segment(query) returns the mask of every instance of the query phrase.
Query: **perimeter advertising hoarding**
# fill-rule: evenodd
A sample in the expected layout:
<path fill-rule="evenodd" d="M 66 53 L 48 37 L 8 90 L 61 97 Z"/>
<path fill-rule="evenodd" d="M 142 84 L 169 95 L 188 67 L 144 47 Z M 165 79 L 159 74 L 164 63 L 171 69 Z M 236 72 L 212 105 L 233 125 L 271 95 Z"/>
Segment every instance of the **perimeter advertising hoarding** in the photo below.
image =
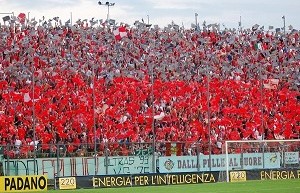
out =
<path fill-rule="evenodd" d="M 110 188 L 122 187 L 145 186 L 154 186 L 171 185 L 186 184 L 190 184 L 211 183 L 218 182 L 219 178 L 219 172 L 211 172 L 199 173 L 196 172 L 192 173 L 183 173 L 161 174 L 162 173 L 154 174 L 147 174 L 125 175 L 100 175 L 94 176 L 76 177 L 76 188 Z"/>
<path fill-rule="evenodd" d="M 29 175 L 27 176 L 6 176 L 0 177 L 0 192 L 23 192 L 42 191 L 47 191 L 47 177 L 43 175 Z"/>
<path fill-rule="evenodd" d="M 300 169 L 281 169 L 269 170 L 265 169 L 267 170 L 255 170 L 247 171 L 247 180 L 277 180 L 294 179 L 300 179 Z"/>

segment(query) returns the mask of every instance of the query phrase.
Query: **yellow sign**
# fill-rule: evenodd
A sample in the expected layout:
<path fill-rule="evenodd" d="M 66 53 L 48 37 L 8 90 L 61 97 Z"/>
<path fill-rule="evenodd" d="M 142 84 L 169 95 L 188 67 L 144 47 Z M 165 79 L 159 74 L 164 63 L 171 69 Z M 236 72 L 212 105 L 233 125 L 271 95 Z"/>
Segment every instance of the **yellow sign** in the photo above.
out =
<path fill-rule="evenodd" d="M 63 190 L 70 189 L 76 189 L 76 178 L 74 177 L 67 177 L 65 178 L 59 178 L 59 189 L 65 189 Z"/>
<path fill-rule="evenodd" d="M 230 180 L 231 182 L 235 182 L 246 181 L 246 171 L 233 171 L 231 172 L 230 173 Z"/>
<path fill-rule="evenodd" d="M 36 191 L 47 191 L 47 177 L 43 175 L 30 175 L 28 176 L 6 176 L 0 177 L 0 192 L 24 192 L 31 191 L 29 192 Z"/>

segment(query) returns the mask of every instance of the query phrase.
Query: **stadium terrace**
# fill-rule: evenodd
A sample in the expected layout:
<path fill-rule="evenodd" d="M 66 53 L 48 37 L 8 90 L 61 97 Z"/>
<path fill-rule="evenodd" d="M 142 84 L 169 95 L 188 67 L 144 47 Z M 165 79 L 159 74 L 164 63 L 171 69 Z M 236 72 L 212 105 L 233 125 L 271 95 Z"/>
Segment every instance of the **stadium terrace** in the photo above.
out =
<path fill-rule="evenodd" d="M 173 24 L 161 29 L 156 26 L 151 27 L 140 24 L 133 26 L 124 25 L 112 26 L 107 24 L 92 25 L 87 21 L 80 21 L 73 25 L 51 25 L 47 22 L 33 23 L 26 25 L 1 25 L 0 33 L 0 145 L 15 147 L 4 153 L 11 158 L 31 158 L 34 147 L 46 157 L 56 153 L 56 144 L 64 144 L 63 156 L 82 156 L 95 151 L 96 143 L 98 156 L 104 155 L 104 143 L 110 143 L 108 155 L 132 155 L 135 149 L 128 149 L 128 143 L 148 143 L 157 142 L 156 150 L 161 155 L 175 154 L 180 155 L 195 155 L 194 143 L 200 143 L 199 149 L 202 154 L 220 154 L 225 140 L 295 139 L 299 139 L 300 127 L 300 73 L 299 32 L 295 30 L 284 32 L 253 29 L 238 30 L 220 29 L 206 26 L 200 30 L 179 28 Z M 159 144 L 173 141 L 185 143 L 173 151 L 171 146 Z"/>

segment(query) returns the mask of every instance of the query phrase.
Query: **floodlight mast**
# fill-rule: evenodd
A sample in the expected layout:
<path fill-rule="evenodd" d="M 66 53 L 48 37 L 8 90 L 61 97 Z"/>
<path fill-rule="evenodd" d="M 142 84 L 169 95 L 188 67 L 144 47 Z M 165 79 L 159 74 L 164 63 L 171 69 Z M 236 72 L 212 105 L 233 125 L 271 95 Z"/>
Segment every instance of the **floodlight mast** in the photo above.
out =
<path fill-rule="evenodd" d="M 99 1 L 98 4 L 100 5 L 107 6 L 108 11 L 107 16 L 107 21 L 109 21 L 109 14 L 110 12 L 109 11 L 110 7 L 115 5 L 115 3 L 108 2 L 108 1 L 104 3 L 104 2 Z"/>

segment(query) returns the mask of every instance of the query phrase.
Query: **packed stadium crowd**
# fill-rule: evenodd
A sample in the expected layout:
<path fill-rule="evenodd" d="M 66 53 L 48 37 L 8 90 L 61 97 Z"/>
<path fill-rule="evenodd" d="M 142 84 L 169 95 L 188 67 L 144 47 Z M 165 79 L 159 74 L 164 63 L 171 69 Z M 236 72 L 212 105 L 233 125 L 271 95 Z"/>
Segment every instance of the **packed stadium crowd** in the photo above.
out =
<path fill-rule="evenodd" d="M 67 144 L 67 152 L 77 151 L 81 144 L 94 144 L 114 143 L 116 148 L 132 142 L 136 143 L 151 142 L 154 138 L 157 143 L 178 141 L 203 144 L 202 153 L 209 154 L 207 144 L 213 144 L 212 153 L 220 153 L 225 140 L 296 139 L 300 138 L 300 71 L 299 33 L 297 30 L 279 31 L 256 29 L 220 29 L 213 26 L 204 26 L 199 29 L 185 29 L 174 24 L 161 28 L 154 26 L 147 26 L 142 23 L 132 26 L 122 24 L 117 26 L 101 25 L 91 26 L 87 21 L 80 21 L 73 25 L 52 25 L 45 23 L 38 25 L 1 25 L 0 33 L 0 145 L 11 145 L 18 149 L 18 153 L 26 153 L 39 144 L 42 151 L 51 152 L 56 144 Z M 93 145 L 88 148 L 93 151 Z"/>

